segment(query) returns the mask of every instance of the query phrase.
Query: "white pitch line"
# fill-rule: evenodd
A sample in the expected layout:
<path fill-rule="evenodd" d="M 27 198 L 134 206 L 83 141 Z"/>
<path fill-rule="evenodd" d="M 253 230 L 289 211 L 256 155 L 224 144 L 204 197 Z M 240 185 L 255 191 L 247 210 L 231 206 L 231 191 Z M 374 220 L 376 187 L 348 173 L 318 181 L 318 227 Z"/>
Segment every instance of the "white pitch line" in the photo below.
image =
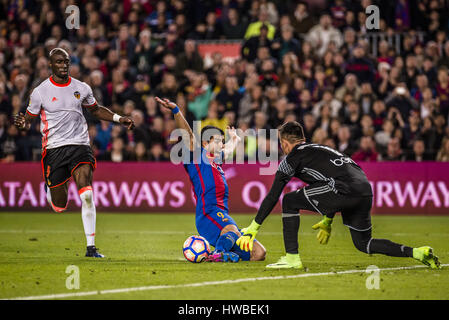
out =
<path fill-rule="evenodd" d="M 194 283 L 187 284 L 169 285 L 147 286 L 127 288 L 81 292 L 57 294 L 22 297 L 3 299 L 0 300 L 35 300 L 58 299 L 76 297 L 122 293 L 126 293 L 140 291 L 145 291 L 167 289 L 197 287 L 217 285 L 223 285 L 254 281 L 277 280 L 304 278 L 322 276 L 345 274 L 362 273 L 366 272 L 366 270 L 348 270 L 344 271 L 331 272 L 317 273 L 305 273 L 294 275 L 287 275 L 267 277 L 249 278 L 244 278 L 231 280 L 213 281 Z M 390 271 L 405 270 L 423 268 L 429 268 L 423 265 L 414 265 L 416 266 L 403 267 L 381 268 L 378 271 Z M 449 264 L 442 264 L 441 267 L 447 267 Z"/>

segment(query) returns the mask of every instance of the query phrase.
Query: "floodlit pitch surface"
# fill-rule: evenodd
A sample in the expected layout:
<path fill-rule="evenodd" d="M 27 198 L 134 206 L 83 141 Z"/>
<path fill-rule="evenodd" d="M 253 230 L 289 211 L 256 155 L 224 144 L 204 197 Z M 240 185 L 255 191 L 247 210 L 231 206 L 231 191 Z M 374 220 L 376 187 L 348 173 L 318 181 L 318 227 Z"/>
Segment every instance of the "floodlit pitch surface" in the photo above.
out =
<path fill-rule="evenodd" d="M 379 255 L 366 255 L 356 250 L 351 241 L 349 231 L 342 225 L 340 215 L 335 218 L 331 239 L 328 245 L 319 245 L 311 226 L 320 219 L 319 215 L 302 215 L 299 239 L 302 261 L 308 270 L 267 270 L 264 265 L 274 262 L 283 254 L 282 226 L 280 215 L 271 215 L 264 224 L 258 237 L 267 249 L 267 260 L 262 262 L 243 262 L 235 264 L 215 263 L 194 264 L 186 261 L 182 254 L 182 244 L 187 237 L 196 233 L 193 214 L 110 214 L 98 213 L 97 218 L 97 247 L 108 257 L 104 259 L 84 258 L 85 244 L 80 213 L 51 214 L 21 213 L 1 213 L 0 218 L 0 299 L 16 298 L 39 299 L 271 299 L 449 299 L 449 242 L 449 217 L 373 216 L 373 236 L 412 246 L 431 245 L 445 266 L 440 270 L 431 270 L 412 259 L 387 257 Z M 367 289 L 367 283 L 376 284 L 365 271 L 370 264 L 380 268 L 379 289 Z M 67 289 L 66 283 L 73 285 L 74 272 L 66 268 L 72 265 L 79 267 L 79 289 Z M 233 214 L 234 218 L 241 227 L 248 225 L 253 216 Z"/>

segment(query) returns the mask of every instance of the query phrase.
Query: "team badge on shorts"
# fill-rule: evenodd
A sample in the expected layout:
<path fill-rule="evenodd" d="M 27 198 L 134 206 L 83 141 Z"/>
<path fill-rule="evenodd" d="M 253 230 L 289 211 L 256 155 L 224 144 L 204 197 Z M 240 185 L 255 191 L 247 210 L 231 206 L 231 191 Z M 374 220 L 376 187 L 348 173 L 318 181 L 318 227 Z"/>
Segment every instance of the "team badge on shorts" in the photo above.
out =
<path fill-rule="evenodd" d="M 74 96 L 78 99 L 80 99 L 80 92 L 79 91 L 75 91 L 74 94 Z"/>

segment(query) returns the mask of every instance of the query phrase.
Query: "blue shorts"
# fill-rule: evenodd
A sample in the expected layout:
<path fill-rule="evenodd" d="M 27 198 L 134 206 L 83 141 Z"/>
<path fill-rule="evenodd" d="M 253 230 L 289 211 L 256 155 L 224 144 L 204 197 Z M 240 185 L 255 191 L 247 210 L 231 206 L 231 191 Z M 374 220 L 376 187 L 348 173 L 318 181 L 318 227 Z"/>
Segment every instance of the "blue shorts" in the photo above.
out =
<path fill-rule="evenodd" d="M 196 227 L 198 232 L 200 236 L 204 237 L 211 245 L 215 247 L 217 241 L 220 236 L 221 232 L 223 228 L 229 225 L 234 225 L 238 228 L 236 223 L 230 216 L 227 211 L 217 207 L 196 213 Z"/>

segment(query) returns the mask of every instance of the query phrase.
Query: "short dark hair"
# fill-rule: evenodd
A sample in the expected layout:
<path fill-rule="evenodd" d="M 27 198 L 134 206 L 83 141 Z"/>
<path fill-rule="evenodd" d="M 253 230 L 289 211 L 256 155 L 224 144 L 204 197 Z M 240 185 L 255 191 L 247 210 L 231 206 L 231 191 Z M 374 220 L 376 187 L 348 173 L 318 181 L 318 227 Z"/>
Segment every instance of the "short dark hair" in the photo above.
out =
<path fill-rule="evenodd" d="M 280 131 L 280 138 L 289 141 L 290 143 L 294 143 L 302 140 L 305 141 L 304 131 L 302 126 L 296 121 L 291 121 L 286 123 L 285 123 L 281 126 Z"/>
<path fill-rule="evenodd" d="M 202 143 L 204 141 L 208 142 L 212 139 L 213 135 L 217 135 L 217 134 L 225 136 L 224 135 L 224 131 L 219 128 L 214 126 L 208 125 L 201 130 L 201 139 Z"/>

